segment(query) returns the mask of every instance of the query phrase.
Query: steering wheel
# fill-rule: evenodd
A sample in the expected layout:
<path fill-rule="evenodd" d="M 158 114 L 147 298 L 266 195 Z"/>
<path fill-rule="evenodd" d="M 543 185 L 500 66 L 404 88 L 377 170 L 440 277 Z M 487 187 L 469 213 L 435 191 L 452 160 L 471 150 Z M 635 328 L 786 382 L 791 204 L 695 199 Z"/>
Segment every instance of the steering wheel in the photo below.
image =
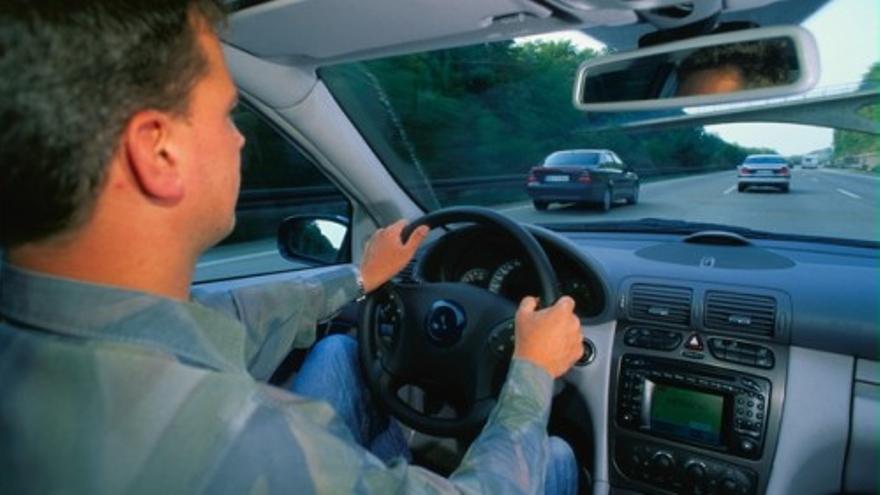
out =
<path fill-rule="evenodd" d="M 359 326 L 359 344 L 366 380 L 374 396 L 405 424 L 419 431 L 437 436 L 454 437 L 476 433 L 484 424 L 495 404 L 506 375 L 513 350 L 515 303 L 485 289 L 461 282 L 439 283 L 402 281 L 390 282 L 367 297 Z M 423 225 L 433 228 L 453 223 L 475 223 L 500 229 L 522 248 L 534 268 L 540 283 L 539 297 L 542 307 L 552 305 L 560 296 L 555 272 L 547 256 L 537 241 L 525 228 L 508 218 L 491 210 L 474 207 L 453 207 L 435 211 L 412 222 L 401 233 L 405 242 L 416 228 Z M 452 406 L 452 417 L 442 417 L 418 410 L 400 398 L 398 392 L 405 385 L 415 385 Z"/>

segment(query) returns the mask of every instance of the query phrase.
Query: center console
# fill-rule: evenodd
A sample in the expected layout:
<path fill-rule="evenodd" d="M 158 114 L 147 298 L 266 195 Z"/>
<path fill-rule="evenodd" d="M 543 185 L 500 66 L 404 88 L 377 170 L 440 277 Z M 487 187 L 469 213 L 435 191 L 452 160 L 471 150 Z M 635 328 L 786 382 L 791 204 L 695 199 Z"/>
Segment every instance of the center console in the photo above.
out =
<path fill-rule="evenodd" d="M 751 459 L 760 458 L 766 430 L 767 408 L 770 401 L 771 384 L 768 380 L 761 377 L 638 354 L 625 354 L 622 359 L 617 387 L 617 423 L 620 427 Z"/>
<path fill-rule="evenodd" d="M 779 429 L 784 391 L 787 347 L 767 338 L 713 331 L 693 322 L 700 319 L 688 316 L 685 323 L 670 324 L 645 318 L 623 318 L 618 320 L 613 356 L 615 367 L 612 375 L 610 433 L 611 485 L 634 492 L 665 494 L 751 495 L 765 493 Z"/>

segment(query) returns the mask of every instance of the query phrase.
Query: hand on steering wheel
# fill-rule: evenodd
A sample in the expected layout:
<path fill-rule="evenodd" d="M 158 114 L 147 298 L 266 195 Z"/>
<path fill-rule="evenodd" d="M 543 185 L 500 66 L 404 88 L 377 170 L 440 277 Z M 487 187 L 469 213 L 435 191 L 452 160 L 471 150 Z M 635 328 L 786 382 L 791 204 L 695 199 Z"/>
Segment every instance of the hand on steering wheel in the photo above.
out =
<path fill-rule="evenodd" d="M 414 230 L 425 224 L 431 228 L 451 223 L 472 222 L 503 230 L 526 253 L 526 260 L 534 266 L 540 285 L 540 304 L 547 309 L 535 311 L 538 301 L 524 302 L 519 312 L 516 304 L 499 295 L 465 283 L 426 283 L 408 282 L 392 283 L 373 293 L 366 299 L 359 332 L 360 349 L 368 383 L 374 395 L 400 420 L 419 431 L 440 436 L 458 436 L 476 432 L 483 424 L 493 408 L 514 351 L 514 315 L 516 315 L 516 355 L 542 367 L 555 377 L 565 372 L 580 355 L 581 337 L 579 321 L 573 313 L 573 301 L 566 297 L 556 304 L 559 294 L 555 271 L 540 245 L 529 232 L 517 223 L 491 210 L 471 207 L 457 207 L 439 210 L 418 219 L 404 228 L 401 235 L 404 243 Z M 455 409 L 456 417 L 438 417 L 414 408 L 399 397 L 398 392 L 405 385 L 415 385 L 440 396 Z"/>

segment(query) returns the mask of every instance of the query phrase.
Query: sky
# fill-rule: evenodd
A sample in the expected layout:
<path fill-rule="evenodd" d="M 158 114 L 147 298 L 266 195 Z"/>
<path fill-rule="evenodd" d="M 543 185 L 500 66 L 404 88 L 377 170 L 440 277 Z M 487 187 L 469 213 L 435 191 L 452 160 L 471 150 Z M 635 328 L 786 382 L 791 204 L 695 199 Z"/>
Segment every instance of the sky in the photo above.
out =
<path fill-rule="evenodd" d="M 817 88 L 853 83 L 857 83 L 873 62 L 880 60 L 880 0 L 832 0 L 802 24 L 816 39 L 819 54 L 821 73 Z M 832 129 L 789 124 L 745 123 L 706 126 L 707 131 L 718 135 L 727 141 L 750 147 L 761 147 L 772 148 L 785 155 L 801 154 L 831 146 L 833 133 Z M 600 49 L 604 46 L 581 32 L 572 31 L 532 37 L 524 39 L 556 40 L 569 39 L 578 47 Z"/>

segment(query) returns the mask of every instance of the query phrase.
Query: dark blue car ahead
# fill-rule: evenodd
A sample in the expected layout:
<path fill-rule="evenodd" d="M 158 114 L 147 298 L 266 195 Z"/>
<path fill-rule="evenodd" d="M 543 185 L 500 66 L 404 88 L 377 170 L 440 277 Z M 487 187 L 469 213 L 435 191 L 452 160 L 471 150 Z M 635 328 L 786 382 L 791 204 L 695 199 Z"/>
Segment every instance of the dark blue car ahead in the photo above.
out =
<path fill-rule="evenodd" d="M 597 205 L 604 211 L 608 211 L 616 200 L 624 200 L 629 204 L 636 204 L 639 196 L 639 177 L 631 168 L 625 165 L 613 151 L 600 149 L 559 150 L 546 157 L 542 165 L 531 169 L 527 182 L 527 192 L 537 210 L 545 210 L 552 202 L 568 202 L 587 203 Z"/>

